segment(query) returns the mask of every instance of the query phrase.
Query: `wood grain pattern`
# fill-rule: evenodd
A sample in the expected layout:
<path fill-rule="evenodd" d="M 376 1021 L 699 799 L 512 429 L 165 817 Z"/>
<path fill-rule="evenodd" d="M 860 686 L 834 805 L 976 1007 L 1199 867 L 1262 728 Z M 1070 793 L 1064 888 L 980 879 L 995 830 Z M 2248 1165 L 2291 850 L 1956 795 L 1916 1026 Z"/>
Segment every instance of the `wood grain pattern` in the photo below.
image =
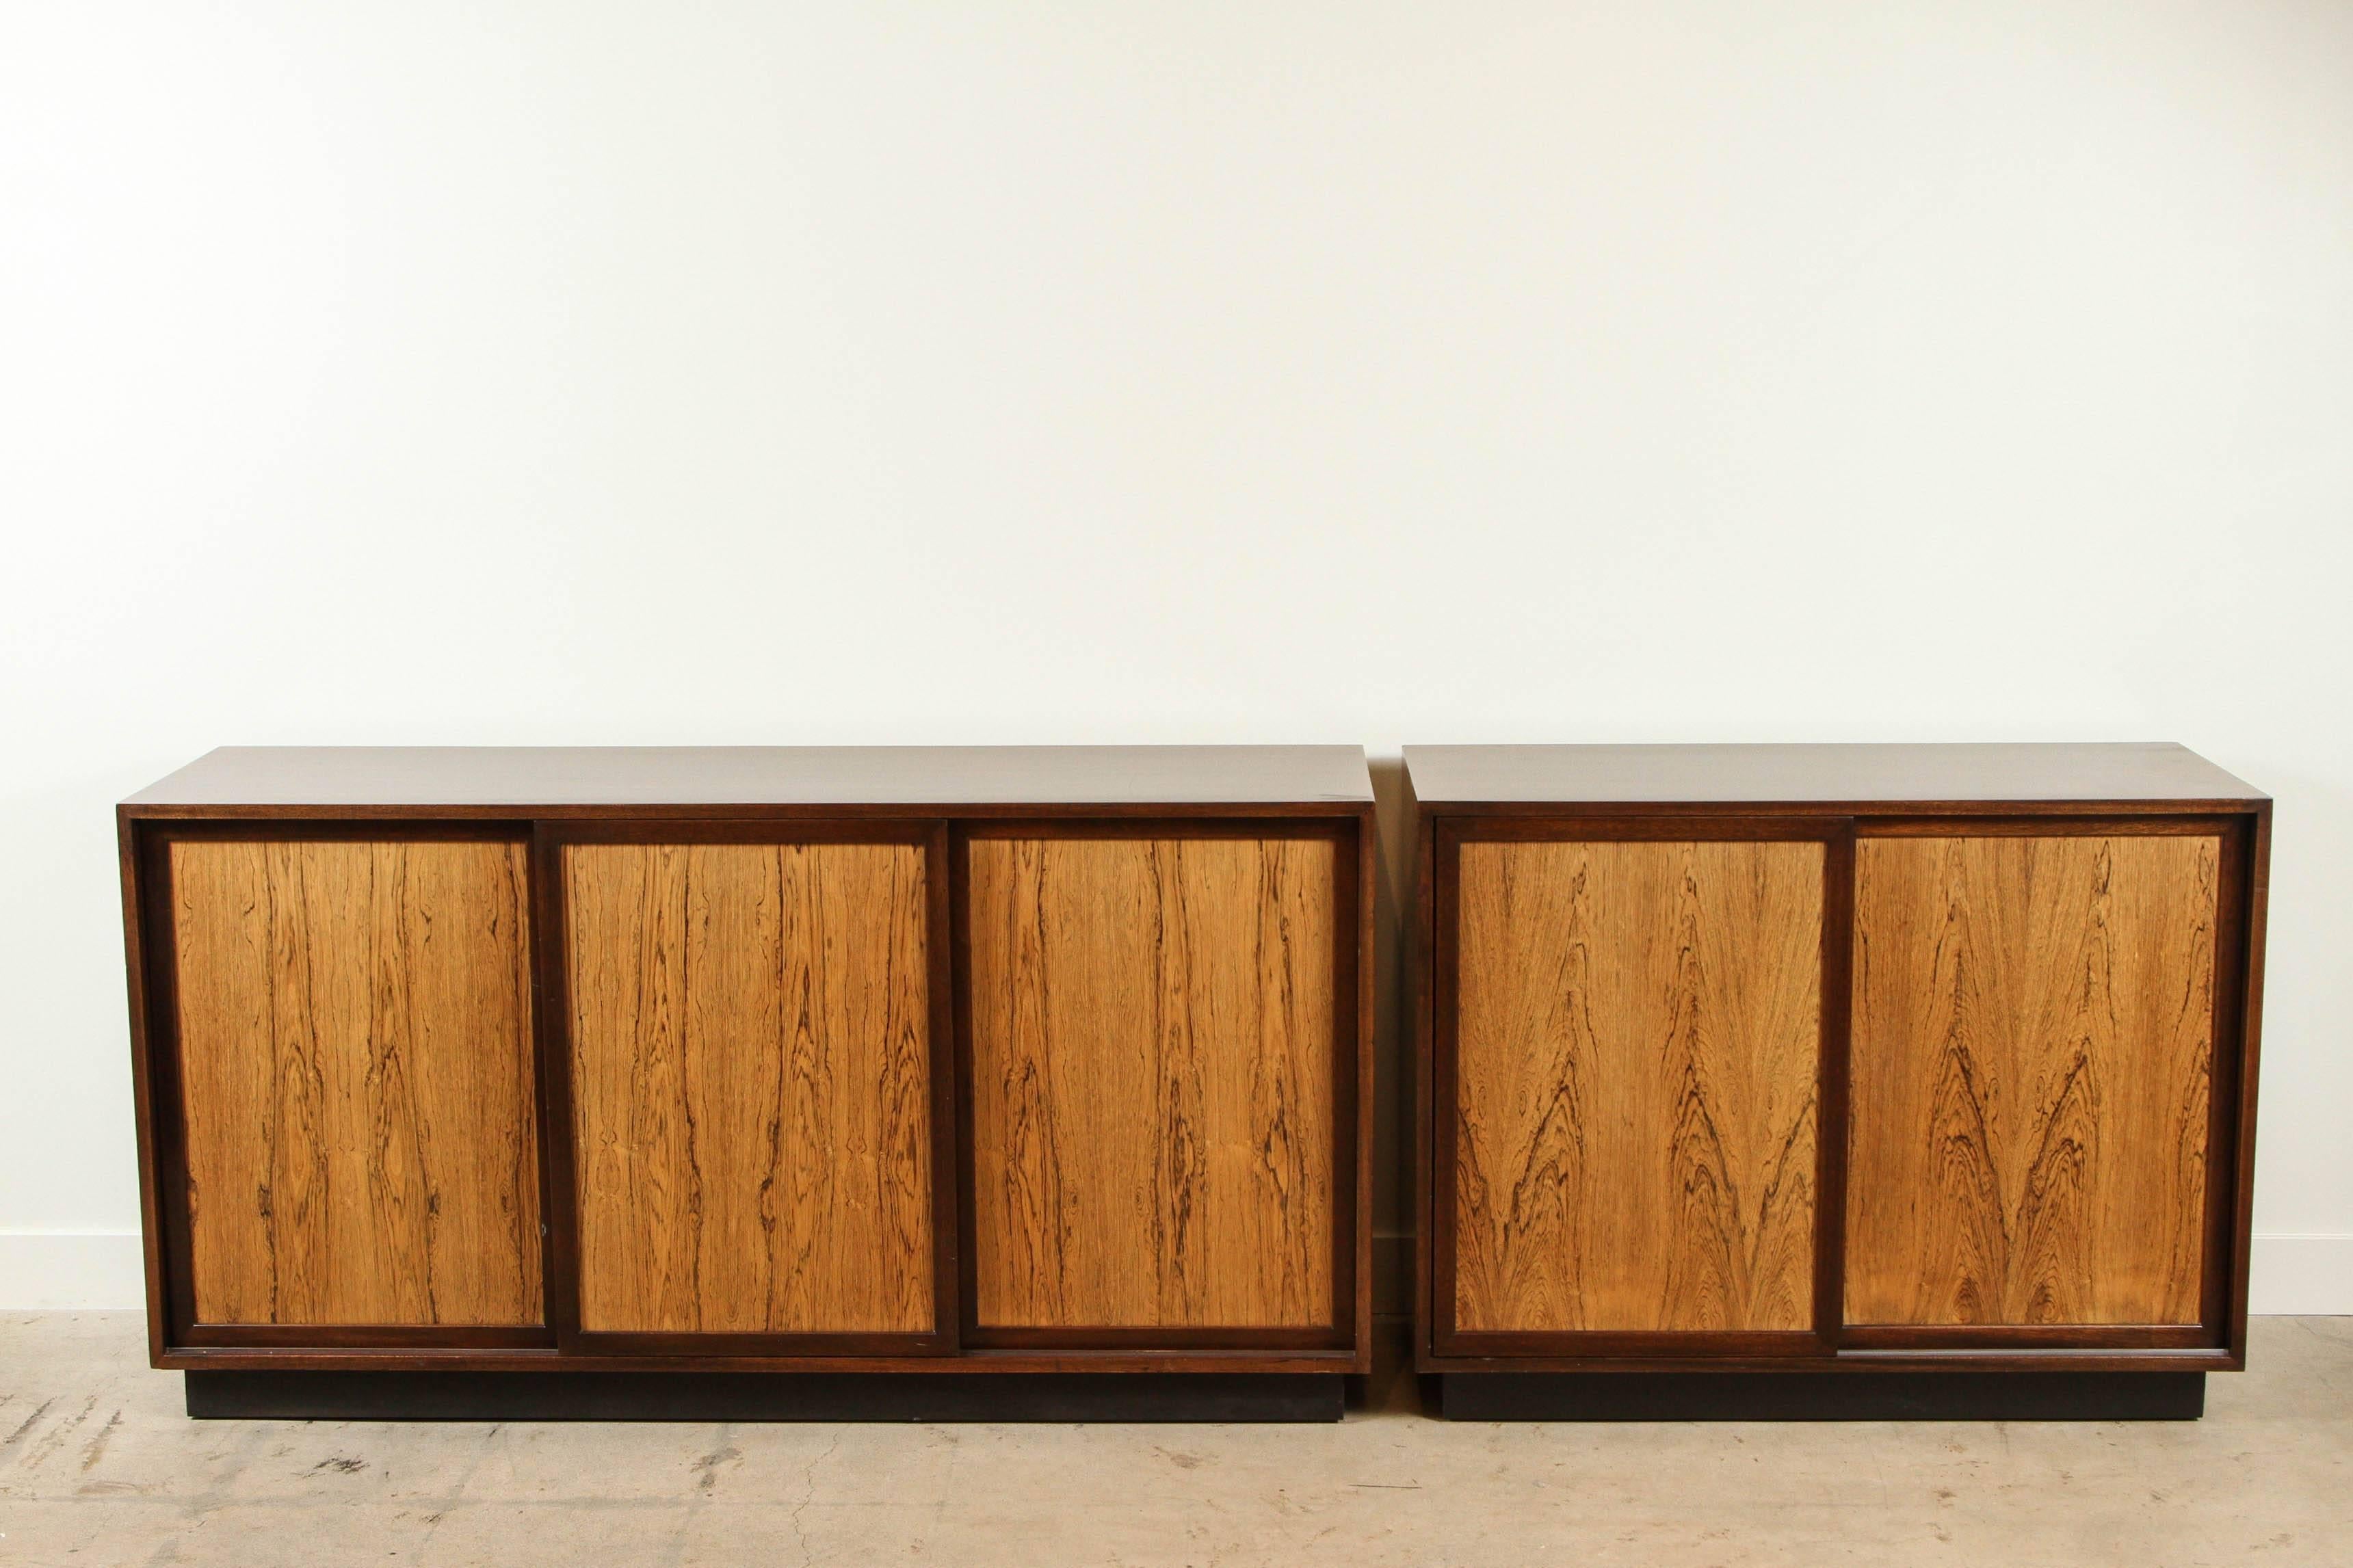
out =
<path fill-rule="evenodd" d="M 930 1331 L 934 1320 L 925 850 L 904 843 L 577 844 L 564 848 L 583 1331 L 798 1333 Z"/>
<path fill-rule="evenodd" d="M 528 1325 L 542 1321 L 543 1299 L 527 921 L 527 851 L 519 842 L 187 841 L 171 846 L 191 1268 L 195 1319 L 204 1323 L 386 1325 Z"/>
<path fill-rule="evenodd" d="M 1811 1327 L 1824 845 L 1818 842 L 1471 842 L 1461 845 L 1457 887 L 1455 1325 L 1458 1331 L 1803 1331 Z"/>
<path fill-rule="evenodd" d="M 979 1323 L 1009 1327 L 1305 1327 L 1333 1324 L 1335 842 L 1327 837 L 1172 838 L 974 837 L 967 847 L 976 1288 Z"/>
<path fill-rule="evenodd" d="M 1846 1317 L 1857 1324 L 2189 1324 L 2200 1321 L 2221 846 L 2214 837 L 2155 836 L 1873 837 L 1858 843 Z"/>

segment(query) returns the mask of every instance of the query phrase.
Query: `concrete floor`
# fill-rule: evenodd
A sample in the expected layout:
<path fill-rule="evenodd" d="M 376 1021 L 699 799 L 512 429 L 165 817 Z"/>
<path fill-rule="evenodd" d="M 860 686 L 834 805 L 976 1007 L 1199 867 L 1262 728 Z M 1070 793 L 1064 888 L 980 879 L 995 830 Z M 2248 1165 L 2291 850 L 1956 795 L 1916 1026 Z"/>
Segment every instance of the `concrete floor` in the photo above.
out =
<path fill-rule="evenodd" d="M 2160 1565 L 2353 1563 L 2353 1318 L 2257 1320 L 2249 1374 L 2212 1377 L 2203 1422 L 2163 1425 L 1450 1425 L 1417 1415 L 1411 1378 L 1377 1378 L 1369 1408 L 1324 1427 L 190 1423 L 177 1376 L 147 1370 L 137 1313 L 0 1316 L 0 1564 L 956 1564 L 1285 1565 L 1940 1563 Z"/>

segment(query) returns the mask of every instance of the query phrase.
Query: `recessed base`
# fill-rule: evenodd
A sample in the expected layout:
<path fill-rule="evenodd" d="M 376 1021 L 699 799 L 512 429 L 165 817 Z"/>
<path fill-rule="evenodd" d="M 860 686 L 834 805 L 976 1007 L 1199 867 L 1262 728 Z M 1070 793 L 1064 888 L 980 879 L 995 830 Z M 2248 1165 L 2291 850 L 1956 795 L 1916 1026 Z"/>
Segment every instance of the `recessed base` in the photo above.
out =
<path fill-rule="evenodd" d="M 429 1372 L 222 1370 L 185 1373 L 187 1415 L 196 1418 L 360 1420 L 550 1421 L 1330 1422 L 1344 1415 L 1344 1378 L 1338 1374 L 1208 1373 L 747 1373 L 565 1371 L 459 1373 Z"/>
<path fill-rule="evenodd" d="M 1436 1398 L 1425 1404 L 1448 1419 L 1588 1421 L 2009 1420 L 2030 1421 L 2193 1420 L 2202 1415 L 2205 1373 L 2179 1372 L 1831 1373 L 1452 1373 L 1434 1374 Z"/>

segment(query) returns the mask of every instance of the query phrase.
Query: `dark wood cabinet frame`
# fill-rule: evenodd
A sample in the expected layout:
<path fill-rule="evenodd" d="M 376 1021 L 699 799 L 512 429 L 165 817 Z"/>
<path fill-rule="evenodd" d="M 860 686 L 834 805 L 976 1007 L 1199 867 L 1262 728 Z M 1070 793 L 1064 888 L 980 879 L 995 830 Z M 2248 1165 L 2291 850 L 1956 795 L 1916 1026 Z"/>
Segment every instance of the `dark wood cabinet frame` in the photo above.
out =
<path fill-rule="evenodd" d="M 645 800 L 605 805 L 233 805 L 132 800 L 117 808 L 152 1365 L 191 1372 L 537 1372 L 1364 1373 L 1371 1369 L 1372 879 L 1375 847 L 1372 801 L 1366 796 L 1271 800 L 987 801 L 969 804 L 769 803 L 727 805 Z M 964 846 L 973 834 L 1063 836 L 1328 836 L 1340 846 L 1335 916 L 1334 1317 L 1329 1329 L 985 1331 L 970 1321 L 970 1144 L 958 1075 L 969 1069 L 961 934 Z M 579 842 L 920 842 L 928 847 L 935 1323 L 928 1334 L 782 1335 L 590 1333 L 580 1329 L 560 848 Z M 529 845 L 545 1324 L 516 1328 L 195 1324 L 189 1263 L 168 844 L 198 836 L 243 839 L 489 839 Z"/>
<path fill-rule="evenodd" d="M 2193 1373 L 2242 1370 L 2245 1361 L 2253 1138 L 2271 802 L 2261 800 L 2145 801 L 1714 803 L 1418 802 L 1414 907 L 1409 940 L 1415 1064 L 1416 1367 L 1425 1373 L 1902 1372 Z M 1454 892 L 1460 844 L 1476 840 L 1773 839 L 1826 844 L 1813 1330 L 1810 1332 L 1459 1332 L 1454 1327 Z M 1846 1323 L 1843 1273 L 1855 844 L 1860 837 L 2182 834 L 2221 839 L 2200 1320 L 2196 1325 L 1902 1326 Z"/>

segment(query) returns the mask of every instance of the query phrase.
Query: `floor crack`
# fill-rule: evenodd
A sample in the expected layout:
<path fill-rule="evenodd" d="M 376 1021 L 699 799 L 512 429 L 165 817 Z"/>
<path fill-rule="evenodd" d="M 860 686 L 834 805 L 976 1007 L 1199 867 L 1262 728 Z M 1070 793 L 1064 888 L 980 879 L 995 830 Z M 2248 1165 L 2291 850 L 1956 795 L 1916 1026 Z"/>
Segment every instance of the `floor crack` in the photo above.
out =
<path fill-rule="evenodd" d="M 839 1450 L 840 1436 L 835 1436 L 822 1453 L 814 1458 L 805 1468 L 803 1496 L 791 1510 L 789 1517 L 797 1542 L 800 1549 L 803 1568 L 811 1568 L 815 1561 L 803 1525 L 803 1512 L 816 1500 L 817 1470 Z"/>

